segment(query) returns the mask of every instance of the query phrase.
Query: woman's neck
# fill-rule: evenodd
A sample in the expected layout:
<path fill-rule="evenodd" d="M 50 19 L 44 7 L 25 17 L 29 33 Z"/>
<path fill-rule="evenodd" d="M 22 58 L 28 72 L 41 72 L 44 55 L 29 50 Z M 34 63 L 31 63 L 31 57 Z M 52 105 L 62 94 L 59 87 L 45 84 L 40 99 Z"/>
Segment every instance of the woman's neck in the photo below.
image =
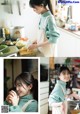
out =
<path fill-rule="evenodd" d="M 46 8 L 44 8 L 42 12 L 42 14 L 43 14 L 49 10 Z"/>

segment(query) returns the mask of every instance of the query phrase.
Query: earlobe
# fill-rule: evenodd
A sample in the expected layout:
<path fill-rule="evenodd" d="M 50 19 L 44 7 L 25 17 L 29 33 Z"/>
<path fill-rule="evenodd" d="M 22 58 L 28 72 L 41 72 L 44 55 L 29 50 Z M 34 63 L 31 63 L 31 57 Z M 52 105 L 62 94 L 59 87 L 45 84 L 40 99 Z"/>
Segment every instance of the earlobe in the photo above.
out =
<path fill-rule="evenodd" d="M 32 89 L 33 85 L 31 83 L 30 86 L 30 91 Z"/>

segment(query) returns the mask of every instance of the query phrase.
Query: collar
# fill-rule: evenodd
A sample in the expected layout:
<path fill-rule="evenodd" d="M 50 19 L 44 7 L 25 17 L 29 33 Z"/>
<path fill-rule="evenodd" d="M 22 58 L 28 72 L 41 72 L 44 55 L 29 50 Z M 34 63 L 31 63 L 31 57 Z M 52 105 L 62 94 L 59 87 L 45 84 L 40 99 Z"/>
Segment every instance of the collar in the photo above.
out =
<path fill-rule="evenodd" d="M 30 95 L 22 96 L 21 99 L 23 99 L 29 100 L 33 99 L 33 95 L 32 94 L 28 94 Z"/>
<path fill-rule="evenodd" d="M 45 17 L 52 14 L 51 13 L 48 9 L 48 11 L 40 15 L 43 17 Z"/>
<path fill-rule="evenodd" d="M 61 84 L 62 86 L 66 86 L 66 82 L 60 81 L 62 80 L 57 80 L 57 84 Z"/>

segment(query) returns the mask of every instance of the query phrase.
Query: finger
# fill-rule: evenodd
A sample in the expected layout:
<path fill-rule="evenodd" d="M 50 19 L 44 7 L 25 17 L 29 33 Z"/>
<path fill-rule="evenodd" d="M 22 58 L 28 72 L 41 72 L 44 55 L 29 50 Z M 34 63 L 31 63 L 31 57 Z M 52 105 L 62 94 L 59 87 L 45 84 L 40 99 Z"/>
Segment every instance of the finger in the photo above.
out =
<path fill-rule="evenodd" d="M 12 101 L 14 97 L 11 96 L 7 99 L 10 100 Z"/>
<path fill-rule="evenodd" d="M 14 96 L 17 95 L 15 91 L 11 90 L 12 91 L 8 92 Z"/>
<path fill-rule="evenodd" d="M 15 96 L 11 91 L 9 94 L 10 97 L 10 95 L 14 97 Z"/>
<path fill-rule="evenodd" d="M 10 97 L 14 97 L 14 95 L 10 94 L 8 97 L 9 100 Z"/>

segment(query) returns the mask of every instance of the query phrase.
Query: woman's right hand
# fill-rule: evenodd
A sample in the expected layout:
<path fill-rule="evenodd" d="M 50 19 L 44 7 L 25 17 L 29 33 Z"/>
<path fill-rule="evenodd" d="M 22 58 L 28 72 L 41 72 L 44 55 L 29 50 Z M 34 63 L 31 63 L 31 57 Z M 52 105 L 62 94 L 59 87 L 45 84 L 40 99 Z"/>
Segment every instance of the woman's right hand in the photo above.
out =
<path fill-rule="evenodd" d="M 19 97 L 16 93 L 16 92 L 12 90 L 13 91 L 10 91 L 6 99 L 6 101 L 14 106 L 17 106 L 19 101 Z"/>
<path fill-rule="evenodd" d="M 6 96 L 6 101 L 11 104 L 12 104 L 11 100 L 9 98 L 9 93 L 7 97 Z"/>

